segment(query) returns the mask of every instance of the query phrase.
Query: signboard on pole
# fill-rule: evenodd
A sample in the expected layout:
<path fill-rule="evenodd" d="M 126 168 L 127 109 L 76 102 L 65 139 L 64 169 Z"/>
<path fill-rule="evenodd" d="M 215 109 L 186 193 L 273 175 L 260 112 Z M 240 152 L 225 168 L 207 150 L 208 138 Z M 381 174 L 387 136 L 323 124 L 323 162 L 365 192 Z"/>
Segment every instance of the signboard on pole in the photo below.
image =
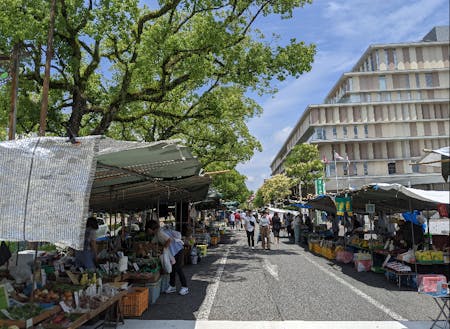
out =
<path fill-rule="evenodd" d="M 316 195 L 322 195 L 326 193 L 325 184 L 323 178 L 319 178 L 314 180 L 315 184 L 315 189 Z"/>

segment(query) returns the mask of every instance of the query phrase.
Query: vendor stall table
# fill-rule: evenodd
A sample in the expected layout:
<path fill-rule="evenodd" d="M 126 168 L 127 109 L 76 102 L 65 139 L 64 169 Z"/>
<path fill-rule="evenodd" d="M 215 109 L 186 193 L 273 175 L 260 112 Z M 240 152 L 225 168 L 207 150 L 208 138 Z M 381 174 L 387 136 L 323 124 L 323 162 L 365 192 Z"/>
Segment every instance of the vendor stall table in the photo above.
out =
<path fill-rule="evenodd" d="M 388 268 L 384 268 L 385 272 L 391 273 L 395 275 L 396 282 L 399 288 L 401 288 L 402 278 L 402 277 L 406 277 L 408 281 L 409 280 L 413 279 L 411 278 L 416 276 L 416 272 L 410 271 L 407 272 L 397 271 L 393 269 Z M 389 277 L 386 278 L 389 279 Z"/>
<path fill-rule="evenodd" d="M 80 327 L 100 314 L 106 310 L 105 318 L 102 322 L 103 327 L 106 326 L 112 326 L 116 328 L 118 323 L 124 323 L 123 315 L 120 306 L 120 301 L 127 293 L 127 291 L 122 291 L 105 302 L 101 304 L 98 308 L 85 313 L 75 321 L 64 329 L 75 329 Z"/>

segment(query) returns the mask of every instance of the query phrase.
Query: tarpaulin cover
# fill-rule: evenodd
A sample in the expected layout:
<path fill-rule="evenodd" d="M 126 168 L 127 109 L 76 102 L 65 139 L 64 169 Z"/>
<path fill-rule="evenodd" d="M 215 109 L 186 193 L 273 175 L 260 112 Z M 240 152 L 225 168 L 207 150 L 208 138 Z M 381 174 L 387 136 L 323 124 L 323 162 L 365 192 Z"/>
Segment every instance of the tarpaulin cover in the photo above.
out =
<path fill-rule="evenodd" d="M 68 138 L 35 138 L 10 141 L 0 143 L 0 239 L 12 241 L 44 241 L 58 243 L 78 249 L 82 249 L 86 220 L 88 212 L 88 204 L 90 191 L 95 172 L 95 155 L 98 148 L 99 136 L 83 138 L 81 143 L 76 145 L 66 142 Z"/>
<path fill-rule="evenodd" d="M 209 178 L 198 176 L 201 166 L 197 159 L 193 157 L 188 148 L 178 145 L 176 140 L 147 143 L 118 141 L 100 136 L 78 137 L 79 144 L 68 143 L 67 138 L 53 137 L 44 137 L 0 142 L 0 240 L 17 241 L 43 241 L 60 244 L 78 249 L 82 249 L 86 221 L 90 204 L 91 188 L 96 197 L 93 203 L 102 206 L 112 202 L 126 206 L 132 205 L 134 209 L 140 209 L 148 204 L 148 199 L 157 197 L 164 189 L 169 200 L 186 198 L 188 193 L 195 193 L 198 199 L 204 199 L 210 182 Z M 111 200 L 110 192 L 121 193 Z M 136 187 L 146 187 L 138 191 Z"/>

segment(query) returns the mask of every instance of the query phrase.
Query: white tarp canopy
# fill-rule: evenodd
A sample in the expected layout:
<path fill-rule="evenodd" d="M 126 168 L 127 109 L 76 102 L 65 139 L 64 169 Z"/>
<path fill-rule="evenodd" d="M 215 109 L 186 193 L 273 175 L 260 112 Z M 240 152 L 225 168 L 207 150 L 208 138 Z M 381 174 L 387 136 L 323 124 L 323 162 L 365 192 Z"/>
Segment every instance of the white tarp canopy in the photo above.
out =
<path fill-rule="evenodd" d="M 425 190 L 410 188 L 398 184 L 376 183 L 364 186 L 357 190 L 351 192 L 352 202 L 352 206 L 355 211 L 365 211 L 365 206 L 368 202 L 376 205 L 376 210 L 382 210 L 388 212 L 395 213 L 416 210 L 428 210 L 436 209 L 439 204 L 450 204 L 450 193 L 447 191 L 439 191 Z"/>
<path fill-rule="evenodd" d="M 118 141 L 100 136 L 78 137 L 79 144 L 67 143 L 67 138 L 55 137 L 42 137 L 0 142 L 0 240 L 13 241 L 45 241 L 81 249 L 83 245 L 85 225 L 90 205 L 90 198 L 94 198 L 91 203 L 101 206 L 123 200 L 123 205 L 134 200 L 133 207 L 140 209 L 148 204 L 147 200 L 162 190 L 174 200 L 187 199 L 189 193 L 196 192 L 197 199 L 204 199 L 211 179 L 199 175 L 201 168 L 199 161 L 192 155 L 189 149 L 172 140 L 149 143 Z M 129 186 L 139 186 L 139 198 L 128 190 Z M 102 201 L 101 197 L 106 197 L 110 202 Z M 189 186 L 195 186 L 195 190 L 189 190 Z M 132 188 L 134 194 L 138 188 Z M 171 180 L 166 185 L 164 180 Z"/>
<path fill-rule="evenodd" d="M 301 213 L 298 211 L 284 209 L 269 207 L 267 208 L 272 214 L 276 212 L 277 212 L 282 219 L 282 215 L 289 213 L 293 214 L 295 216 Z"/>

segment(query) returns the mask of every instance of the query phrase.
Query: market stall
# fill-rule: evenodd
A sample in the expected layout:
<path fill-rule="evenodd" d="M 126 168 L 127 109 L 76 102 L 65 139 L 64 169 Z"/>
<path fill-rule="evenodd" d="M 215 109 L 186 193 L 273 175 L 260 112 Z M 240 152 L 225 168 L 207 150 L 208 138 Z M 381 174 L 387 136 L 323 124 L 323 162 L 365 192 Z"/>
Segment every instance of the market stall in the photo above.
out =
<path fill-rule="evenodd" d="M 66 248 L 83 249 L 87 215 L 93 211 L 108 212 L 109 221 L 120 212 L 129 211 L 137 212 L 152 209 L 149 216 L 159 218 L 158 210 L 161 203 L 175 202 L 178 206 L 177 222 L 181 228 L 187 215 L 182 212 L 188 202 L 204 199 L 211 179 L 200 175 L 200 164 L 187 148 L 174 141 L 144 143 L 117 141 L 99 136 L 77 138 L 77 143 L 70 143 L 64 138 L 46 137 L 4 142 L 0 143 L 0 192 L 3 196 L 0 205 L 0 239 L 6 241 L 48 242 Z M 148 248 L 145 234 L 126 232 L 132 226 L 127 224 L 109 237 L 105 248 L 98 255 L 99 263 L 94 271 L 76 267 L 73 255 L 54 252 L 43 254 L 33 251 L 31 259 L 25 259 L 20 252 L 5 270 L 1 272 L 3 279 L 3 307 L 12 311 L 1 314 L 0 325 L 16 324 L 20 327 L 32 327 L 38 323 L 45 328 L 75 328 L 89 321 L 121 320 L 122 316 L 139 316 L 159 295 L 163 279 L 168 276 L 160 273 L 159 252 Z M 130 284 L 145 285 L 144 289 L 127 290 Z M 31 318 L 23 323 L 14 321 L 25 318 L 24 311 Z M 11 272 L 14 267 L 17 273 Z"/>

